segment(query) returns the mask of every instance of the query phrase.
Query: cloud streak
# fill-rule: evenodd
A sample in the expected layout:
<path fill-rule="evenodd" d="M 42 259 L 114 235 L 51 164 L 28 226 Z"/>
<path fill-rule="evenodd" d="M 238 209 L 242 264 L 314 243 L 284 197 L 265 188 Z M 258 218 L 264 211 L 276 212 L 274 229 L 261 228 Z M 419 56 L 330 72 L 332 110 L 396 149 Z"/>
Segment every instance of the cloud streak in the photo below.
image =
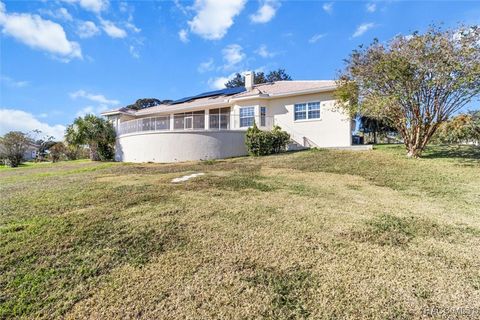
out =
<path fill-rule="evenodd" d="M 81 98 L 89 100 L 95 102 L 107 105 L 116 105 L 120 103 L 118 100 L 106 98 L 104 95 L 100 94 L 94 94 L 87 92 L 84 90 L 78 90 L 78 91 L 70 93 L 70 97 L 73 99 Z"/>
<path fill-rule="evenodd" d="M 369 30 L 375 26 L 374 23 L 364 23 L 360 25 L 359 25 L 355 31 L 352 36 L 354 38 L 361 36 Z"/>

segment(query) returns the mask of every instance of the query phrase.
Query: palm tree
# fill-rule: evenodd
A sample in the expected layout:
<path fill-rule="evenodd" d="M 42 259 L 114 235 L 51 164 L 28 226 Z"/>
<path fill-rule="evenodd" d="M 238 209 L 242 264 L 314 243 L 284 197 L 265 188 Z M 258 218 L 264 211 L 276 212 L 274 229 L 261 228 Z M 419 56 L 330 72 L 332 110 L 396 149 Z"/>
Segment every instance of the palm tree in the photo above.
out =
<path fill-rule="evenodd" d="M 113 158 L 113 146 L 115 142 L 115 131 L 112 124 L 108 121 L 102 118 L 90 114 L 83 117 L 79 117 L 74 120 L 73 124 L 67 127 L 65 137 L 67 143 L 75 146 L 88 145 L 90 152 L 90 159 L 93 161 L 109 160 Z"/>

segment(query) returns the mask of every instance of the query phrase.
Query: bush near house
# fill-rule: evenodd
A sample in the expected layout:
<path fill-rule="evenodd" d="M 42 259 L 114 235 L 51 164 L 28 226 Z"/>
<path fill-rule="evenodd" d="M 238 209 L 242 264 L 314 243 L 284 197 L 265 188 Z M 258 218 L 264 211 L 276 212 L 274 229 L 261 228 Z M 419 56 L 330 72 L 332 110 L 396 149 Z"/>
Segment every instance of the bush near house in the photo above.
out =
<path fill-rule="evenodd" d="M 249 154 L 256 156 L 268 155 L 278 153 L 285 150 L 289 140 L 290 140 L 290 135 L 286 132 L 281 130 L 280 126 L 274 126 L 273 130 L 269 131 L 263 131 L 259 129 L 255 123 L 252 127 L 248 129 L 246 135 L 246 144 Z"/>

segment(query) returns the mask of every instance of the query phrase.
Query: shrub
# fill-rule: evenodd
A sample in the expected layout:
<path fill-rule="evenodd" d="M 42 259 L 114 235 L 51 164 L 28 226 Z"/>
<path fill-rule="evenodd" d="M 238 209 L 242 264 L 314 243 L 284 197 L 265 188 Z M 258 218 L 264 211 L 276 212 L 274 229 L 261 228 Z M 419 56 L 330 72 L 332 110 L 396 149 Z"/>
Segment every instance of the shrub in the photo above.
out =
<path fill-rule="evenodd" d="M 269 131 L 263 131 L 259 129 L 255 123 L 252 127 L 248 129 L 246 135 L 246 146 L 250 155 L 259 156 L 277 153 L 284 151 L 290 139 L 290 135 L 286 132 L 281 130 L 280 126 L 274 126 L 273 130 Z"/>
<path fill-rule="evenodd" d="M 58 142 L 49 148 L 51 158 L 54 163 L 59 161 L 61 158 L 65 156 L 66 147 L 65 146 L 62 142 Z"/>

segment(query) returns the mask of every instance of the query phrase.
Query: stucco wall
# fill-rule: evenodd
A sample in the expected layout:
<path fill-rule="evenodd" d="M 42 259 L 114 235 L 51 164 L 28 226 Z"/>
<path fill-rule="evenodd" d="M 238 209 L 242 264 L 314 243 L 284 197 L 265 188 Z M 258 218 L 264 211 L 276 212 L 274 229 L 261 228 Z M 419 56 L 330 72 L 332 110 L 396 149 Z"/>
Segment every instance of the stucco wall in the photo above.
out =
<path fill-rule="evenodd" d="M 331 93 L 316 93 L 318 94 L 300 95 L 292 97 L 279 98 L 268 100 L 257 100 L 237 102 L 234 107 L 235 113 L 239 115 L 239 108 L 243 106 L 263 106 L 267 107 L 267 117 L 273 118 L 275 124 L 280 126 L 284 130 L 290 133 L 291 137 L 298 143 L 303 145 L 304 141 L 304 137 L 319 147 L 342 147 L 351 145 L 351 119 L 346 114 L 335 107 L 335 100 Z M 294 121 L 294 103 L 320 102 L 320 119 Z"/>
<path fill-rule="evenodd" d="M 171 162 L 225 158 L 246 155 L 247 153 L 245 145 L 245 131 L 190 131 L 182 132 L 174 131 L 172 132 L 142 133 L 124 135 L 117 137 L 115 158 L 117 161 L 134 162 Z"/>

